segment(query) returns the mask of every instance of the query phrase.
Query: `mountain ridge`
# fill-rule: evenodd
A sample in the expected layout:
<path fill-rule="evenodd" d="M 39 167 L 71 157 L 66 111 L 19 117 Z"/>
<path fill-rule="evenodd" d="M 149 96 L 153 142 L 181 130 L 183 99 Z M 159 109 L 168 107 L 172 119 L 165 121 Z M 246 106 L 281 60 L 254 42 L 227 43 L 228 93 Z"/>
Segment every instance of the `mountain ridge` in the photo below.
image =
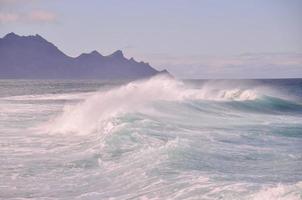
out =
<path fill-rule="evenodd" d="M 137 79 L 152 76 L 159 74 L 166 73 L 170 75 L 166 70 L 159 71 L 150 66 L 149 63 L 142 62 L 138 62 L 133 58 L 127 59 L 121 50 L 117 50 L 110 55 L 104 56 L 96 50 L 94 50 L 89 53 L 83 53 L 76 57 L 72 57 L 67 55 L 56 46 L 39 35 L 20 36 L 12 32 L 0 39 L 0 78 L 33 79 L 115 79 Z"/>

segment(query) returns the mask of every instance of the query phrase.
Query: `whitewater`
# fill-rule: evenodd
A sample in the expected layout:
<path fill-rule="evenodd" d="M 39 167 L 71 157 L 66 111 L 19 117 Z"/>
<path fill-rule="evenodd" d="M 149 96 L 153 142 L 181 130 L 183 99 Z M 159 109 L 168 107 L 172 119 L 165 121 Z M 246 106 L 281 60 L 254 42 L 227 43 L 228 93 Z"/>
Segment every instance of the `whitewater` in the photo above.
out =
<path fill-rule="evenodd" d="M 129 82 L 125 81 L 73 80 L 0 80 L 0 199 L 19 200 L 29 199 L 42 200 L 68 200 L 73 199 L 84 200 L 109 199 L 113 200 L 136 199 L 182 199 L 265 200 L 302 200 L 302 79 L 248 80 L 178 80 L 164 76 L 157 76 L 148 79 Z"/>

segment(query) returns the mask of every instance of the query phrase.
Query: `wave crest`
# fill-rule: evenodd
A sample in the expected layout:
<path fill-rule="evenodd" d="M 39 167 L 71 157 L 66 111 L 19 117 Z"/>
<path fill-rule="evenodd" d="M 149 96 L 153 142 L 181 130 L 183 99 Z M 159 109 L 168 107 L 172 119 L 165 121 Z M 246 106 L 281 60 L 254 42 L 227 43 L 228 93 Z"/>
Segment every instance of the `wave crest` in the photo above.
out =
<path fill-rule="evenodd" d="M 173 101 L 196 100 L 225 101 L 238 101 L 253 100 L 257 98 L 257 94 L 252 90 L 230 89 L 218 89 L 209 85 L 206 85 L 201 88 L 195 88 L 189 87 L 182 82 L 165 76 L 158 76 L 146 80 L 133 82 L 127 84 L 107 91 L 99 91 L 89 97 L 84 101 L 76 105 L 71 105 L 65 106 L 62 114 L 50 122 L 45 126 L 50 133 L 58 132 L 63 133 L 70 132 L 85 133 L 97 130 L 103 129 L 101 122 L 117 116 L 119 114 L 130 112 L 136 112 L 143 109 L 148 109 L 148 104 L 155 101 Z"/>

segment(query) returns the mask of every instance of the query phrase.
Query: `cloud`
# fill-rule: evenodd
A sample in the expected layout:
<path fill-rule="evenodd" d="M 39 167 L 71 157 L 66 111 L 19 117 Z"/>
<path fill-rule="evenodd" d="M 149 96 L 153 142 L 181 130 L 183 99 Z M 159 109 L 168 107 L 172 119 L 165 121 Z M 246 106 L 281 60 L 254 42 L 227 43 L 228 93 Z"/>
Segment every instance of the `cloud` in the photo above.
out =
<path fill-rule="evenodd" d="M 6 23 L 15 22 L 19 20 L 19 16 L 18 14 L 10 13 L 0 13 L 0 23 Z"/>
<path fill-rule="evenodd" d="M 33 11 L 26 13 L 14 13 L 4 12 L 0 12 L 0 23 L 4 24 L 11 23 L 19 22 L 24 23 L 47 23 L 56 21 L 57 17 L 58 16 L 54 13 L 49 11 L 39 10 L 33 10 Z"/>
<path fill-rule="evenodd" d="M 35 0 L 0 0 L 0 5 L 4 5 L 5 4 L 9 5 L 10 4 L 27 3 L 37 1 Z"/>
<path fill-rule="evenodd" d="M 39 22 L 52 22 L 56 20 L 57 16 L 53 13 L 48 11 L 36 10 L 37 11 L 32 11 L 32 12 L 27 15 L 29 16 L 27 16 L 30 21 Z"/>
<path fill-rule="evenodd" d="M 168 69 L 174 75 L 181 78 L 287 78 L 302 77 L 302 53 L 256 53 L 254 54 L 245 54 L 230 56 L 197 56 L 169 57 L 163 58 L 166 56 L 150 59 L 155 61 L 155 66 L 158 65 Z"/>
<path fill-rule="evenodd" d="M 3 4 L 9 4 L 19 2 L 16 0 L 0 0 L 0 5 Z"/>

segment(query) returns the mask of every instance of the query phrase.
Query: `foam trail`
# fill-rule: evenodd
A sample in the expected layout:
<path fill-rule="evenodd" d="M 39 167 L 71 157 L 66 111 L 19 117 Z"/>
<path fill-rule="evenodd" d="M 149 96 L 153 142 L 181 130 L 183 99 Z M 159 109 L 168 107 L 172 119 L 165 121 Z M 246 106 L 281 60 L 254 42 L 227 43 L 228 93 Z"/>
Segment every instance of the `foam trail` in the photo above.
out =
<path fill-rule="evenodd" d="M 5 100 L 9 101 L 14 100 L 18 101 L 33 100 L 74 100 L 79 99 L 79 100 L 87 98 L 95 93 L 93 92 L 86 92 L 84 93 L 79 93 L 61 94 L 51 94 L 29 95 L 25 95 L 6 97 L 2 97 L 1 100 Z"/>
<path fill-rule="evenodd" d="M 255 194 L 252 195 L 252 199 L 255 200 L 301 200 L 302 196 L 301 192 L 302 190 L 302 182 L 298 182 L 297 184 L 289 186 L 280 184 L 274 187 L 265 188 L 261 190 Z"/>

